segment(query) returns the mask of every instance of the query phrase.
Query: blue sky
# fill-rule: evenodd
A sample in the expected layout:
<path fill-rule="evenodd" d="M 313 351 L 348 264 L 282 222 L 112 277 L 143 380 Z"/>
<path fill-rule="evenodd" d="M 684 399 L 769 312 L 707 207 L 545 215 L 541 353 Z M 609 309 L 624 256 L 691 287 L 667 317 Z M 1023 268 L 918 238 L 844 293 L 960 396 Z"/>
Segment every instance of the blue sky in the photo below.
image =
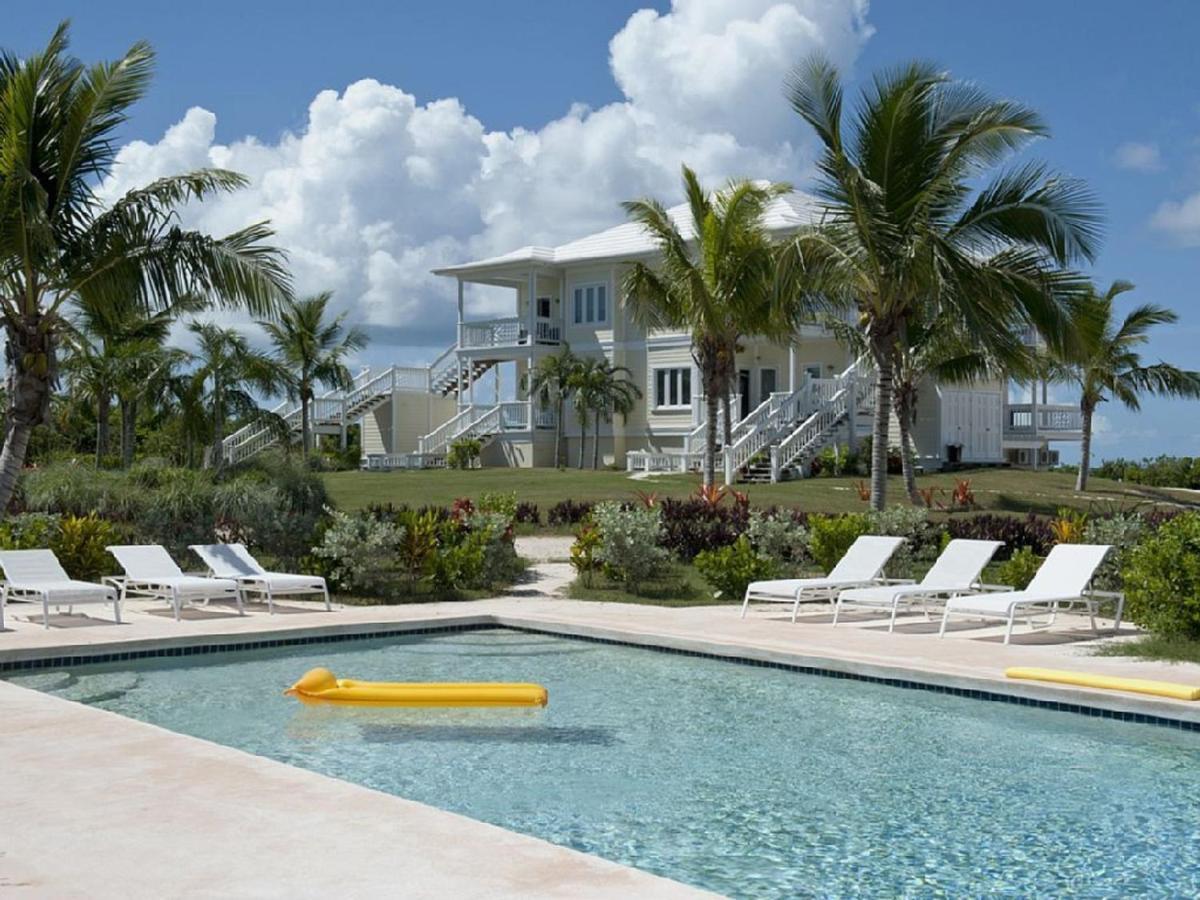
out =
<path fill-rule="evenodd" d="M 367 362 L 431 358 L 450 337 L 447 288 L 425 274 L 432 265 L 530 242 L 564 240 L 620 220 L 616 201 L 647 192 L 671 199 L 678 162 L 688 160 L 712 178 L 734 175 L 804 178 L 811 151 L 810 140 L 773 88 L 792 56 L 824 45 L 856 76 L 914 56 L 936 60 L 954 74 L 1035 106 L 1050 123 L 1054 135 L 1030 153 L 1088 181 L 1106 206 L 1109 234 L 1093 275 L 1103 283 L 1120 276 L 1138 284 L 1134 300 L 1160 302 L 1180 312 L 1180 324 L 1154 341 L 1148 355 L 1200 369 L 1200 80 L 1194 54 L 1200 3 L 1164 0 L 1138 7 L 1101 0 L 1086 5 L 1008 0 L 1003 5 L 935 0 L 893 0 L 862 6 L 816 0 L 681 0 L 675 5 L 625 2 L 253 3 L 170 4 L 114 0 L 104 3 L 22 4 L 6 11 L 5 46 L 18 52 L 41 45 L 58 19 L 72 18 L 74 51 L 84 59 L 112 58 L 139 36 L 159 52 L 158 78 L 124 137 L 133 142 L 112 191 L 171 168 L 216 162 L 246 171 L 263 189 L 197 218 L 217 230 L 268 214 L 295 245 L 298 277 L 307 287 L 333 286 L 342 305 L 377 335 Z M 1139 416 L 1107 408 L 1097 446 L 1101 456 L 1198 452 L 1200 404 L 1150 401 Z M 730 55 L 718 59 L 707 44 L 727 28 L 739 33 Z"/>

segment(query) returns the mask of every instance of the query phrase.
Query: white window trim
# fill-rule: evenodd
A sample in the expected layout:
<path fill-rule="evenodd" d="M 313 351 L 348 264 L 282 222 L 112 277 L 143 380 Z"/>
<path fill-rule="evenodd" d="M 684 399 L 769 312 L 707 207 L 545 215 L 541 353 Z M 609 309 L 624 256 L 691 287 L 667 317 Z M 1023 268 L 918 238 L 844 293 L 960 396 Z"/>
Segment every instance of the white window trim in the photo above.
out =
<path fill-rule="evenodd" d="M 648 395 L 651 399 L 651 409 L 656 412 L 679 412 L 692 410 L 695 396 L 696 377 L 694 367 L 687 365 L 677 365 L 663 364 L 650 367 Z M 670 372 L 689 372 L 689 399 L 687 403 L 672 404 L 668 403 L 657 404 L 657 379 L 659 371 Z M 682 377 L 680 378 L 679 393 L 682 394 Z M 665 393 L 669 396 L 669 388 Z"/>
<path fill-rule="evenodd" d="M 595 281 L 573 283 L 570 287 L 570 325 L 580 327 L 611 325 L 613 300 L 609 282 L 601 280 Z M 605 296 L 605 316 L 601 318 L 597 317 L 589 322 L 586 317 L 586 294 L 582 297 L 581 316 L 577 322 L 575 316 L 575 301 L 576 293 L 580 291 L 586 292 L 587 288 L 603 288 Z"/>

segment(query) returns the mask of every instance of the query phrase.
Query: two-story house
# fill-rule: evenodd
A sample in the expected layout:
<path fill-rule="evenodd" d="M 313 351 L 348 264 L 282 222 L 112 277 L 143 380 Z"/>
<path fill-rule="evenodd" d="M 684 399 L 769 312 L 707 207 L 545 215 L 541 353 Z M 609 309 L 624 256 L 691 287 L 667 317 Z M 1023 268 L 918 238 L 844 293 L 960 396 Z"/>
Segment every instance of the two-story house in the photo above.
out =
<path fill-rule="evenodd" d="M 567 344 L 577 356 L 602 356 L 629 370 L 643 394 L 631 415 L 600 427 L 600 455 L 605 465 L 646 471 L 696 469 L 704 441 L 704 402 L 687 332 L 642 331 L 629 315 L 621 285 L 629 265 L 636 261 L 654 262 L 658 248 L 639 225 L 623 224 L 556 247 L 527 246 L 499 256 L 441 268 L 434 273 L 457 281 L 458 321 L 455 342 L 429 367 L 399 367 L 360 374 L 351 393 L 331 393 L 314 402 L 313 418 L 320 429 L 343 432 L 348 422 L 362 422 L 363 465 L 374 469 L 441 466 L 453 441 L 470 436 L 483 442 L 483 465 L 552 466 L 554 410 L 525 390 L 526 373 L 543 357 Z M 812 457 L 831 442 L 851 443 L 868 430 L 872 404 L 871 376 L 828 331 L 816 324 L 801 327 L 786 346 L 752 338 L 744 341 L 739 356 L 731 445 L 721 448 L 727 478 L 736 479 L 751 466 L 775 479 L 802 470 Z M 928 384 L 921 389 L 915 435 L 920 464 L 928 470 L 959 463 L 1041 465 L 1056 461 L 1050 442 L 1080 439 L 1078 407 L 1047 404 L 1035 386 L 1030 403 L 1010 403 L 1010 385 L 998 381 L 967 386 Z M 810 221 L 816 203 L 803 193 L 775 199 L 765 212 L 765 227 L 782 238 Z M 466 317 L 466 291 L 474 284 L 512 293 L 512 316 L 478 321 Z M 247 432 L 230 436 L 229 458 L 242 458 L 268 438 Z M 565 425 L 568 460 L 576 459 L 580 428 L 569 408 Z M 688 210 L 683 204 L 669 211 L 686 238 L 690 231 Z M 595 438 L 589 426 L 587 451 Z"/>

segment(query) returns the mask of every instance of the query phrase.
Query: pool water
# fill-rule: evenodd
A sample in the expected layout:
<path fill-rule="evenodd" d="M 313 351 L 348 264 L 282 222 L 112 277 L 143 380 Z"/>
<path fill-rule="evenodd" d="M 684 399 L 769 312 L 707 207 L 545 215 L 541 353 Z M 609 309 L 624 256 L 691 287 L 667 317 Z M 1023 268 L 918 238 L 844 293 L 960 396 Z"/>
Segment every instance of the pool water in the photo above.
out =
<path fill-rule="evenodd" d="M 11 680 L 166 727 L 469 816 L 722 893 L 743 897 L 848 896 L 1195 896 L 1200 894 L 1200 735 L 1064 713 L 521 632 L 488 630 L 213 655 L 196 665 L 194 658 L 151 660 L 14 676 Z M 280 692 L 317 664 L 342 676 L 368 680 L 534 681 L 549 687 L 550 706 L 544 710 L 390 710 L 303 706 Z"/>

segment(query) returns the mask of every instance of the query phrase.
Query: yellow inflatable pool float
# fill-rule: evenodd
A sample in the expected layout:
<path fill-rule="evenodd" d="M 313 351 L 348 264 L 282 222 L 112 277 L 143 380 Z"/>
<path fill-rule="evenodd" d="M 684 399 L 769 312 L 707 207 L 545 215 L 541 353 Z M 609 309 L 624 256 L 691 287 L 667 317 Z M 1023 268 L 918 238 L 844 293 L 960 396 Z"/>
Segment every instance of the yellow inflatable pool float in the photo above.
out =
<path fill-rule="evenodd" d="M 1005 675 L 1010 678 L 1045 681 L 1112 690 L 1139 693 L 1189 701 L 1200 701 L 1200 687 L 1182 684 L 1060 670 L 1020 667 L 1006 669 Z"/>
<path fill-rule="evenodd" d="M 338 678 L 327 668 L 315 668 L 308 672 L 284 693 L 306 703 L 329 703 L 374 706 L 433 707 L 518 707 L 547 706 L 548 694 L 544 686 L 528 683 L 402 683 L 370 682 Z"/>

